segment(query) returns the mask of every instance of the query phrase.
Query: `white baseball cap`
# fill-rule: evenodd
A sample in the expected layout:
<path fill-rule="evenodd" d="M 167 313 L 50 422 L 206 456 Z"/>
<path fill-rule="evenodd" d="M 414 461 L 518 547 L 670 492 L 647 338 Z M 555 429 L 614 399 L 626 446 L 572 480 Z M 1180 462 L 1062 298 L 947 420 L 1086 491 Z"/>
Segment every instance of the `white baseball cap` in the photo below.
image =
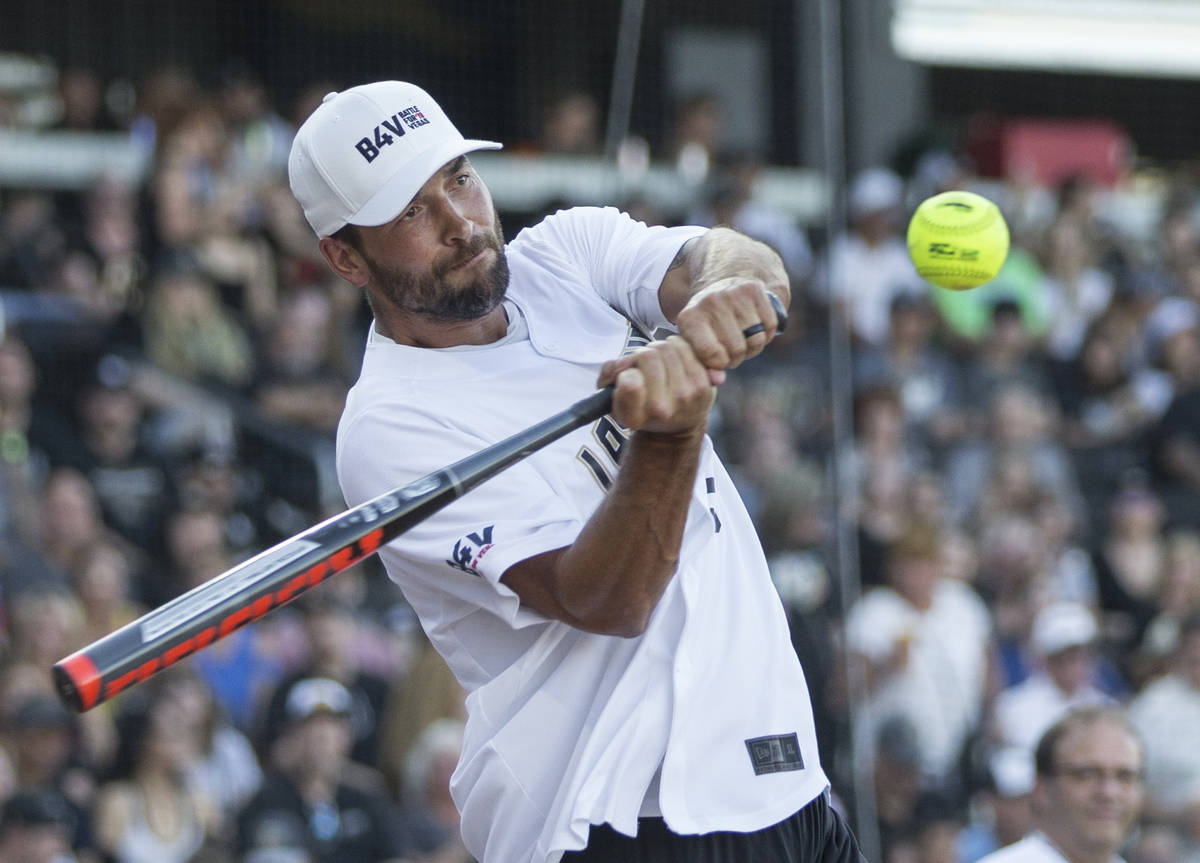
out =
<path fill-rule="evenodd" d="M 349 716 L 352 706 L 352 698 L 348 690 L 338 682 L 327 678 L 308 678 L 294 684 L 286 698 L 285 709 L 288 718 L 294 721 L 302 721 L 321 713 L 343 716 Z"/>
<path fill-rule="evenodd" d="M 1039 612 L 1034 621 L 1031 640 L 1034 649 L 1040 657 L 1051 656 L 1069 648 L 1090 645 L 1095 641 L 1099 633 L 1095 617 L 1089 608 L 1079 603 L 1060 601 L 1048 605 Z"/>
<path fill-rule="evenodd" d="M 302 125 L 293 140 L 288 166 L 290 186 L 312 228 L 319 237 L 329 236 L 347 224 L 376 227 L 396 217 L 440 166 L 466 153 L 482 149 L 501 149 L 501 143 L 464 138 L 429 93 L 414 84 L 397 81 L 383 81 L 357 86 L 341 92 L 330 92 Z"/>

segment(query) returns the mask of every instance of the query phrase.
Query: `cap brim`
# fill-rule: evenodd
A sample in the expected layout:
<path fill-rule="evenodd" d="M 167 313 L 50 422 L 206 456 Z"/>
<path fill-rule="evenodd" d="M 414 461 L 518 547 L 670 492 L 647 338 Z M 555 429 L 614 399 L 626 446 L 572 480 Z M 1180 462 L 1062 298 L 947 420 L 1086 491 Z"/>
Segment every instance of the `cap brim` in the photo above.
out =
<path fill-rule="evenodd" d="M 502 144 L 485 140 L 464 139 L 450 141 L 421 155 L 394 176 L 359 209 L 346 223 L 371 228 L 394 220 L 406 208 L 423 186 L 443 165 L 467 153 L 479 150 L 497 150 L 502 148 Z"/>

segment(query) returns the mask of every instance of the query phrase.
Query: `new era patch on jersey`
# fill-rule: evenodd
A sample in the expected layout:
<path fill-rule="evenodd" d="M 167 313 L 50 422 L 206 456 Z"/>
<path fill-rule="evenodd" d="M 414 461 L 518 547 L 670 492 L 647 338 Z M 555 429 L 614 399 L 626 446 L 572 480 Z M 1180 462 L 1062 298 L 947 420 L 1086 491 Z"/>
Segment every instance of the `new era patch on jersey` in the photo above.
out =
<path fill-rule="evenodd" d="M 804 764 L 800 751 L 797 734 L 793 733 L 784 735 L 766 736 L 745 740 L 755 774 L 760 775 L 804 769 Z"/>

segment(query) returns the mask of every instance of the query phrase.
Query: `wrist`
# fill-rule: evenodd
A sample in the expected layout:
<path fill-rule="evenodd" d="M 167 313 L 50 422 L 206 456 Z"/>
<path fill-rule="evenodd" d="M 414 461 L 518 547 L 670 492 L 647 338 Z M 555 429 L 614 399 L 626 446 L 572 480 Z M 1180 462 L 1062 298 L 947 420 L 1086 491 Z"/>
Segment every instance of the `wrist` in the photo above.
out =
<path fill-rule="evenodd" d="M 651 447 L 675 447 L 699 444 L 706 435 L 706 423 L 701 426 L 672 431 L 665 431 L 640 429 L 633 432 L 633 439 Z"/>

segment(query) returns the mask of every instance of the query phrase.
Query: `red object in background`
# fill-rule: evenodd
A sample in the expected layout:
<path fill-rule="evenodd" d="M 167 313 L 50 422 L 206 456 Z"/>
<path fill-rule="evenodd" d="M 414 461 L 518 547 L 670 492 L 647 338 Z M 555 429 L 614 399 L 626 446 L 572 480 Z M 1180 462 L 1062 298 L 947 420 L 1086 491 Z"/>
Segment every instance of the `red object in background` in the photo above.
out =
<path fill-rule="evenodd" d="M 1127 133 L 1113 122 L 1104 120 L 1005 119 L 993 116 L 980 116 L 972 119 L 968 125 L 966 149 L 981 176 L 1004 178 L 1032 175 L 1041 184 L 1052 187 L 1071 176 L 1084 174 L 1101 183 L 1112 185 L 1125 174 L 1132 158 L 1132 143 Z"/>

